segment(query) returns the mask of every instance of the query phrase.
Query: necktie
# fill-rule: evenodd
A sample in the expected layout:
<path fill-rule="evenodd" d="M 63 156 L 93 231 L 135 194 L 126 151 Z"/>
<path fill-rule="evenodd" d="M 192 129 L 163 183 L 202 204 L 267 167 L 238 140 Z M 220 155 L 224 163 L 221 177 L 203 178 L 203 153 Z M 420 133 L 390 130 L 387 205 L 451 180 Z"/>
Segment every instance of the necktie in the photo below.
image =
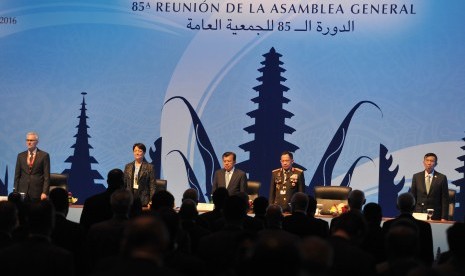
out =
<path fill-rule="evenodd" d="M 28 163 L 29 167 L 29 171 L 33 170 L 32 169 L 32 168 L 34 161 L 34 156 L 33 152 L 30 152 Z"/>
<path fill-rule="evenodd" d="M 427 175 L 425 185 L 426 183 L 426 191 L 428 195 L 430 190 L 431 184 L 431 182 L 430 175 Z"/>
<path fill-rule="evenodd" d="M 228 188 L 230 180 L 231 174 L 231 172 L 227 171 L 226 172 L 226 180 L 225 178 L 226 182 L 226 188 Z"/>

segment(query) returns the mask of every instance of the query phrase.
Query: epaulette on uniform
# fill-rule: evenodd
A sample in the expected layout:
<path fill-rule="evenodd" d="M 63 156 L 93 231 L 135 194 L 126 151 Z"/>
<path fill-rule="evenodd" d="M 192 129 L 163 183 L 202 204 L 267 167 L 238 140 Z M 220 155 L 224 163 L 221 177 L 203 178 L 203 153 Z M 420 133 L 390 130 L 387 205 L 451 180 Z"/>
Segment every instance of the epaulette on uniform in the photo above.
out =
<path fill-rule="evenodd" d="M 281 168 L 279 168 L 272 171 L 273 172 L 277 172 L 281 170 Z"/>
<path fill-rule="evenodd" d="M 293 171 L 302 172 L 303 172 L 303 170 L 299 168 L 293 168 Z"/>

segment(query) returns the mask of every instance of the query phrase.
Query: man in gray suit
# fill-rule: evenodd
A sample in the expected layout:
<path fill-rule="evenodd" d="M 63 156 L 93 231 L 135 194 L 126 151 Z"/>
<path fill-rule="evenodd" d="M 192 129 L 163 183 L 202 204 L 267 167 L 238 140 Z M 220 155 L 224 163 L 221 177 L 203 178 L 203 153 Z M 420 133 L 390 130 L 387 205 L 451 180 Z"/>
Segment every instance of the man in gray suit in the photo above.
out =
<path fill-rule="evenodd" d="M 49 192 L 50 166 L 50 158 L 48 153 L 37 148 L 39 140 L 38 134 L 34 132 L 29 132 L 26 136 L 26 140 L 27 150 L 18 154 L 15 171 L 14 186 L 15 191 L 25 195 L 25 200 L 32 201 L 37 201 L 46 199 Z"/>
<path fill-rule="evenodd" d="M 410 191 L 413 195 L 416 201 L 415 212 L 425 212 L 429 209 L 434 209 L 434 213 L 432 217 L 433 220 L 439 220 L 444 221 L 448 219 L 448 206 L 449 202 L 448 193 L 448 182 L 446 176 L 434 170 L 438 160 L 436 154 L 432 153 L 427 153 L 424 157 L 423 164 L 426 170 L 414 174 L 412 178 L 411 190 Z"/>
<path fill-rule="evenodd" d="M 222 155 L 223 165 L 223 169 L 220 169 L 215 172 L 213 181 L 212 186 L 212 193 L 219 187 L 224 187 L 229 191 L 229 195 L 233 195 L 237 194 L 241 192 L 247 193 L 247 177 L 245 172 L 234 167 L 236 163 L 236 154 L 233 152 L 226 152 Z"/>

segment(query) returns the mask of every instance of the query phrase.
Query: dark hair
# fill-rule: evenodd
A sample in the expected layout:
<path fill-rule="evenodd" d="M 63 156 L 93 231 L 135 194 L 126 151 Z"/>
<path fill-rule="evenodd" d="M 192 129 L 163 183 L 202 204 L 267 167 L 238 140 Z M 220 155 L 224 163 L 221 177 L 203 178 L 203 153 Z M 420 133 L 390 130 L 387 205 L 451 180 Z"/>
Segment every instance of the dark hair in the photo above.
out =
<path fill-rule="evenodd" d="M 368 223 L 371 223 L 379 225 L 381 223 L 382 217 L 382 209 L 380 205 L 376 203 L 372 202 L 370 202 L 365 205 L 363 209 L 363 214 Z"/>
<path fill-rule="evenodd" d="M 236 161 L 236 154 L 233 152 L 225 152 L 224 154 L 223 152 L 222 158 L 224 158 L 232 155 L 233 157 L 233 161 Z"/>
<path fill-rule="evenodd" d="M 13 202 L 7 201 L 1 201 L 0 204 L 0 229 L 1 231 L 5 231 L 9 233 L 14 229 L 18 220 L 18 211 L 16 206 Z"/>
<path fill-rule="evenodd" d="M 197 205 L 198 201 L 198 192 L 197 190 L 193 188 L 188 188 L 190 189 L 185 190 L 182 197 L 182 201 L 189 199 L 193 200 Z"/>
<path fill-rule="evenodd" d="M 107 177 L 108 189 L 112 190 L 116 190 L 123 187 L 124 185 L 124 174 L 122 170 L 117 168 L 109 171 Z"/>
<path fill-rule="evenodd" d="M 54 206 L 56 211 L 59 212 L 67 212 L 68 208 L 69 208 L 68 193 L 65 189 L 58 187 L 50 191 L 49 196 L 50 201 L 51 201 Z"/>
<path fill-rule="evenodd" d="M 152 200 L 151 210 L 158 210 L 164 207 L 169 208 L 174 208 L 175 200 L 174 196 L 168 191 L 164 190 L 153 193 Z"/>
<path fill-rule="evenodd" d="M 218 187 L 214 192 L 213 191 L 212 198 L 215 208 L 220 210 L 224 208 L 224 205 L 226 200 L 229 196 L 229 194 L 228 190 L 224 187 Z"/>
<path fill-rule="evenodd" d="M 269 202 L 267 198 L 262 196 L 259 196 L 253 200 L 253 209 L 255 214 L 265 215 L 266 214 L 266 210 L 269 204 Z"/>
<path fill-rule="evenodd" d="M 425 160 L 427 157 L 431 157 L 431 156 L 435 158 L 435 163 L 437 163 L 438 159 L 436 154 L 434 153 L 426 153 L 424 157 Z"/>
<path fill-rule="evenodd" d="M 136 147 L 140 149 L 145 153 L 146 151 L 146 146 L 142 143 L 135 143 L 133 146 L 132 150 L 133 148 L 133 152 Z"/>
<path fill-rule="evenodd" d="M 285 155 L 289 155 L 290 158 L 293 159 L 293 153 L 292 153 L 288 151 L 285 151 L 281 153 L 281 156 Z"/>

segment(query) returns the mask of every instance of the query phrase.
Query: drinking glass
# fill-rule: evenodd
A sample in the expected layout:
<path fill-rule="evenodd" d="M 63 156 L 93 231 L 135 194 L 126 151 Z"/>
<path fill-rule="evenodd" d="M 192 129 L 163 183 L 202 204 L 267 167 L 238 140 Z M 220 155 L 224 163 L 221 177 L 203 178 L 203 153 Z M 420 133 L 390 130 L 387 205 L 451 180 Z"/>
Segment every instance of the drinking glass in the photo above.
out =
<path fill-rule="evenodd" d="M 434 209 L 427 209 L 427 220 L 431 220 L 434 213 Z"/>
<path fill-rule="evenodd" d="M 323 204 L 317 204 L 317 215 L 321 215 L 322 207 L 323 209 Z"/>

